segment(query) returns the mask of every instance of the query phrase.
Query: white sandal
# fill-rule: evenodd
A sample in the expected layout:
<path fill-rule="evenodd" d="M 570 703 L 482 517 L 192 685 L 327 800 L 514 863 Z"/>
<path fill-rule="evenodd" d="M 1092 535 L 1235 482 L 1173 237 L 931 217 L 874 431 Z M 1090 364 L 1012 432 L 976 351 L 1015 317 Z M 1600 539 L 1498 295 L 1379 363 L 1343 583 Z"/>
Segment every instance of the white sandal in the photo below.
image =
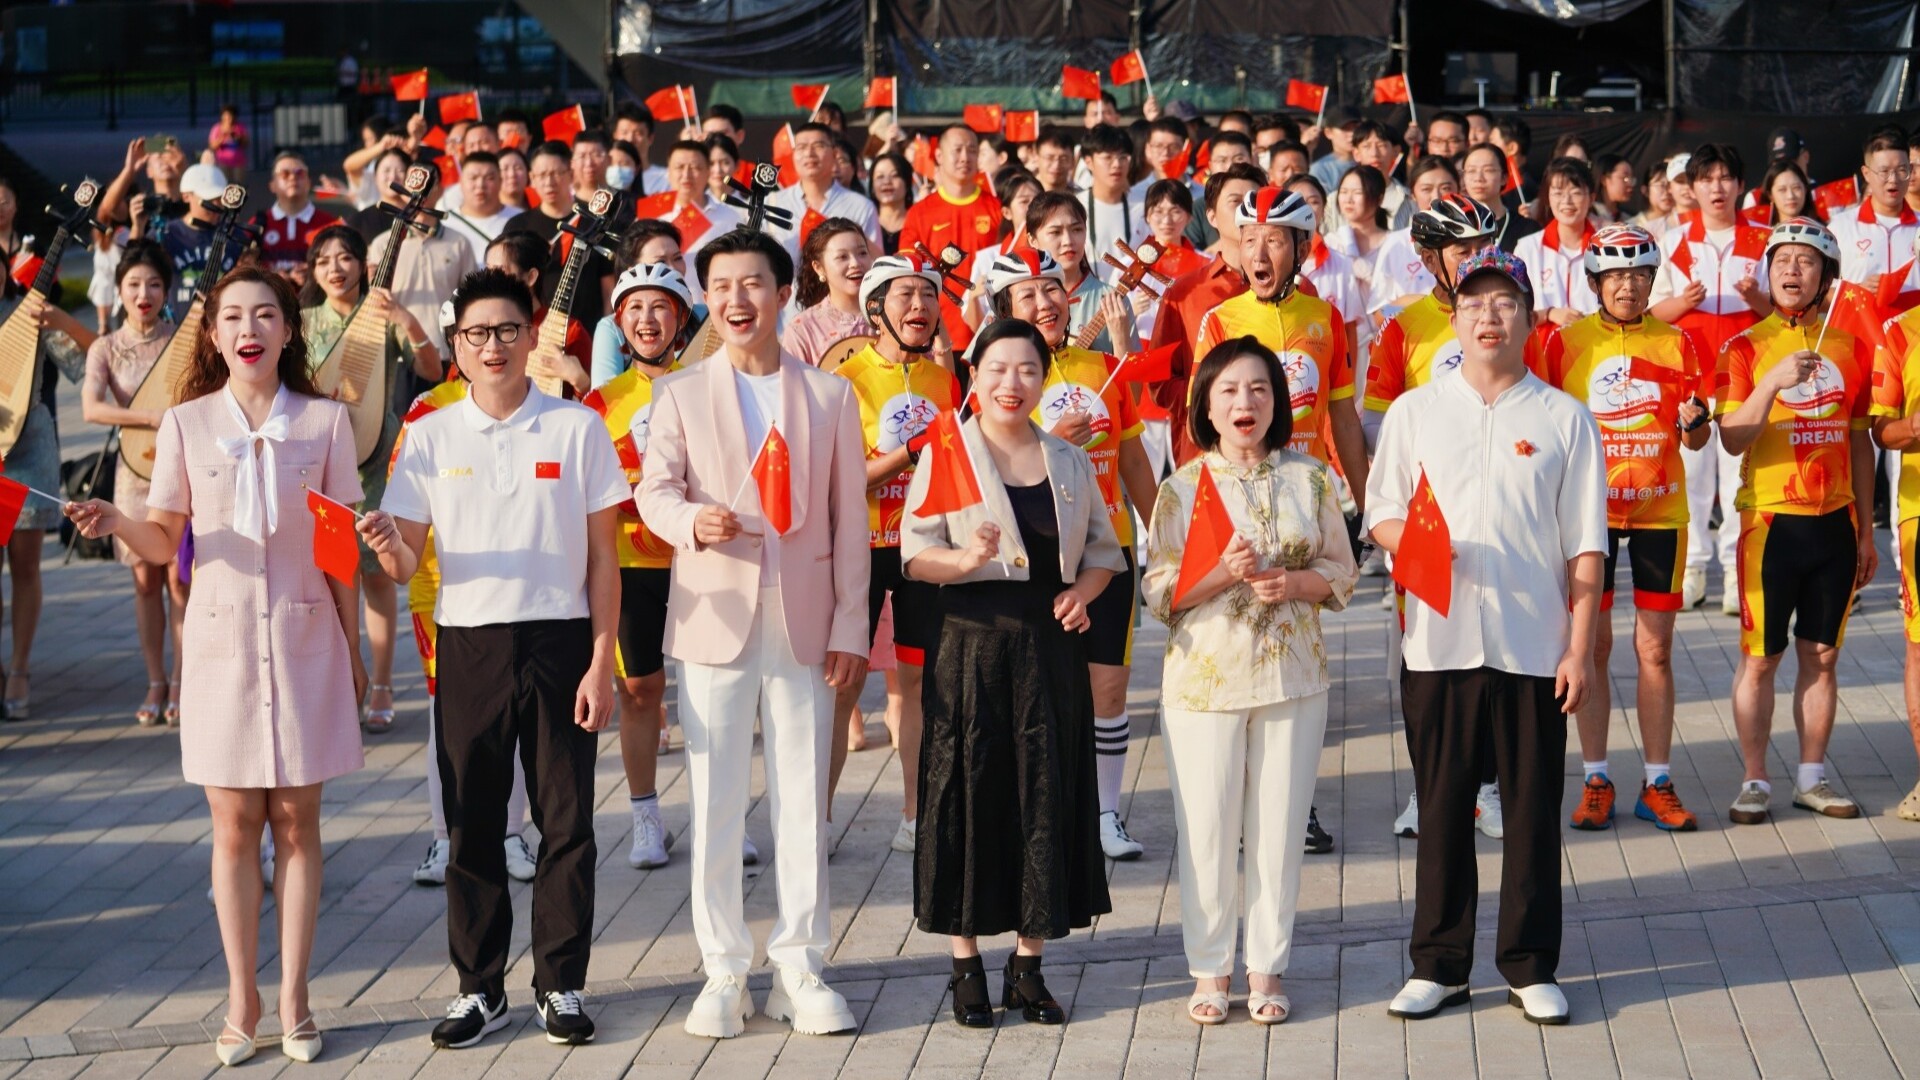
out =
<path fill-rule="evenodd" d="M 1251 1018 L 1255 1023 L 1263 1025 L 1272 1025 L 1285 1022 L 1290 1017 L 1291 1005 L 1290 1000 L 1285 993 L 1269 995 L 1256 990 L 1249 990 L 1248 1008 Z M 1275 1007 L 1279 1010 L 1277 1014 L 1266 1014 L 1261 1011 L 1269 1007 Z"/>
<path fill-rule="evenodd" d="M 1197 991 L 1190 997 L 1187 1014 L 1189 1019 L 1202 1026 L 1217 1026 L 1225 1023 L 1229 1007 L 1229 993 L 1226 989 L 1214 991 Z M 1197 1010 L 1204 1006 L 1210 1006 L 1216 1010 L 1216 1014 L 1211 1016 L 1201 1014 Z"/>

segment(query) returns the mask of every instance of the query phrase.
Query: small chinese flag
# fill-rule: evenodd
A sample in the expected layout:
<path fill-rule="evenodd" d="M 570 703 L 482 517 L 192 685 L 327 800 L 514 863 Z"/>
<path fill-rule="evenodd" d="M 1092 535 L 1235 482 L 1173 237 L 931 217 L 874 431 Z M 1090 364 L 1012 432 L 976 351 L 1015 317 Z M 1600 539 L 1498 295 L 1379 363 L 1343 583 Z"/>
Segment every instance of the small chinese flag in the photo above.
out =
<path fill-rule="evenodd" d="M 687 250 L 711 229 L 712 225 L 711 219 L 696 205 L 689 203 L 674 214 L 670 220 L 680 235 L 682 251 Z"/>
<path fill-rule="evenodd" d="M 751 469 L 762 510 L 762 514 L 768 525 L 777 535 L 785 535 L 792 525 L 790 458 L 788 445 L 776 427 L 771 426 Z"/>
<path fill-rule="evenodd" d="M 923 467 L 929 469 L 929 481 L 926 495 L 913 512 L 916 516 L 930 518 L 980 504 L 983 498 L 961 431 L 959 414 L 950 409 L 941 412 L 930 427 L 929 455 Z"/>
<path fill-rule="evenodd" d="M 671 190 L 640 198 L 635 204 L 634 215 L 636 219 L 652 218 L 657 219 L 665 218 L 673 212 L 678 197 Z"/>
<path fill-rule="evenodd" d="M 1181 344 L 1177 342 L 1144 351 L 1127 354 L 1116 368 L 1112 377 L 1115 381 L 1133 383 L 1159 383 L 1171 378 L 1173 359 Z"/>
<path fill-rule="evenodd" d="M 963 122 L 974 131 L 981 134 L 999 134 L 1005 122 L 1005 111 L 1003 106 L 998 104 L 966 104 L 963 109 Z"/>
<path fill-rule="evenodd" d="M 9 269 L 10 278 L 23 289 L 31 289 L 45 264 L 45 259 L 28 248 L 24 248 L 13 256 Z"/>
<path fill-rule="evenodd" d="M 737 182 L 743 187 L 751 187 L 756 167 L 755 163 L 743 159 L 737 163 L 732 179 Z"/>
<path fill-rule="evenodd" d="M 815 209 L 808 207 L 805 212 L 799 225 L 799 237 L 800 243 L 803 247 L 812 231 L 827 220 L 825 216 Z"/>
<path fill-rule="evenodd" d="M 354 524 L 355 513 L 347 506 L 328 498 L 310 487 L 307 492 L 307 505 L 314 518 L 313 550 L 315 565 L 329 576 L 350 585 L 359 567 L 359 549 Z"/>
<path fill-rule="evenodd" d="M 542 121 L 542 130 L 545 139 L 559 141 L 571 145 L 574 138 L 587 128 L 583 107 L 577 104 L 546 116 Z"/>
<path fill-rule="evenodd" d="M 29 493 L 28 487 L 8 478 L 0 477 L 0 545 L 7 544 L 10 540 Z"/>
<path fill-rule="evenodd" d="M 1195 493 L 1186 540 L 1172 602 L 1174 607 L 1217 566 L 1235 533 L 1234 525 L 1222 502 L 1209 468 L 1203 462 Z"/>
<path fill-rule="evenodd" d="M 790 124 L 784 124 L 774 137 L 772 147 L 772 159 L 775 164 L 784 166 L 792 162 L 794 153 L 793 144 L 793 132 Z"/>
<path fill-rule="evenodd" d="M 422 101 L 428 96 L 428 70 L 423 68 L 416 71 L 393 75 L 391 83 L 396 101 Z"/>
<path fill-rule="evenodd" d="M 1449 614 L 1452 588 L 1453 554 L 1448 524 L 1435 498 L 1423 467 L 1410 506 L 1398 550 L 1393 557 L 1392 578 L 1409 593 L 1426 604 L 1444 618 Z"/>
<path fill-rule="evenodd" d="M 897 96 L 895 77 L 885 76 L 872 79 L 868 84 L 863 104 L 865 108 L 884 109 L 893 108 Z"/>
<path fill-rule="evenodd" d="M 1830 182 L 1814 187 L 1813 200 L 1817 209 L 1824 217 L 1831 219 L 1837 211 L 1842 210 L 1859 202 L 1860 198 L 1856 176 Z"/>
<path fill-rule="evenodd" d="M 1189 142 L 1184 144 L 1181 150 L 1161 166 L 1160 170 L 1162 178 L 1169 179 L 1175 179 L 1183 177 L 1191 164 L 1192 144 Z"/>
<path fill-rule="evenodd" d="M 517 127 L 500 136 L 500 142 L 503 149 L 526 149 L 526 139 Z M 529 206 L 529 210 L 537 207 Z"/>
<path fill-rule="evenodd" d="M 443 152 L 447 149 L 448 132 L 436 124 L 421 140 L 421 144 Z"/>
<path fill-rule="evenodd" d="M 1375 80 L 1373 99 L 1375 103 L 1410 103 L 1410 92 L 1405 74 L 1397 74 Z"/>
<path fill-rule="evenodd" d="M 479 122 L 481 118 L 478 91 L 470 91 L 462 94 L 450 95 L 441 98 L 438 103 L 440 120 L 444 124 L 452 124 L 463 120 Z"/>
<path fill-rule="evenodd" d="M 451 155 L 441 154 L 434 162 L 439 172 L 441 187 L 446 188 L 458 185 L 460 181 L 460 166 Z"/>
<path fill-rule="evenodd" d="M 1061 79 L 1061 94 L 1068 99 L 1097 100 L 1101 95 L 1100 75 L 1096 72 L 1063 64 Z"/>
<path fill-rule="evenodd" d="M 917 176 L 930 179 L 937 175 L 937 165 L 934 144 L 930 138 L 916 138 L 910 152 L 910 163 Z"/>
<path fill-rule="evenodd" d="M 1133 50 L 1112 62 L 1110 69 L 1111 82 L 1115 85 L 1126 85 L 1146 79 L 1146 71 L 1143 60 L 1138 50 Z"/>
<path fill-rule="evenodd" d="M 1522 179 L 1516 161 L 1509 155 L 1506 159 L 1507 173 L 1507 181 L 1503 189 L 1502 194 L 1519 191 L 1522 185 Z M 1684 243 L 1678 246 L 1680 250 L 1685 250 L 1688 246 Z"/>
<path fill-rule="evenodd" d="M 1324 107 L 1328 90 L 1328 86 L 1297 80 L 1289 80 L 1286 100 L 1286 104 L 1291 107 L 1318 114 Z"/>
<path fill-rule="evenodd" d="M 542 479 L 557 480 L 561 478 L 561 461 L 535 461 L 535 479 Z"/>
<path fill-rule="evenodd" d="M 1010 143 L 1032 143 L 1038 141 L 1039 127 L 1039 114 L 1037 110 L 1018 110 L 1006 112 L 1004 120 L 1004 136 Z"/>
<path fill-rule="evenodd" d="M 689 96 L 683 87 L 674 84 L 656 91 L 645 99 L 644 103 L 656 122 L 664 122 L 673 120 L 688 119 Z"/>
<path fill-rule="evenodd" d="M 797 107 L 808 114 L 814 113 L 820 106 L 829 88 L 829 84 L 792 84 L 790 88 L 792 99 Z"/>
<path fill-rule="evenodd" d="M 1886 349 L 1888 345 L 1884 332 L 1884 320 L 1874 294 L 1862 286 L 1851 282 L 1841 281 L 1836 284 L 1836 293 L 1830 309 L 1827 325 L 1829 329 L 1839 329 L 1855 337 L 1861 344 L 1877 349 Z"/>

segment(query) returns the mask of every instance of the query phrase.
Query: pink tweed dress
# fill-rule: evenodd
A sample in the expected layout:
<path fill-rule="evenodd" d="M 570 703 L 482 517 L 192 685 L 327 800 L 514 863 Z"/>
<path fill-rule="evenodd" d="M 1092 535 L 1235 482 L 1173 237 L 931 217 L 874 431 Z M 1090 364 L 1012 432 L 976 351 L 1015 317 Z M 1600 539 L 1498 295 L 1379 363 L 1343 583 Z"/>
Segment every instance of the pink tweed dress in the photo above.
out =
<path fill-rule="evenodd" d="M 313 561 L 313 520 L 305 501 L 308 486 L 348 506 L 362 499 L 352 430 L 346 412 L 337 402 L 287 394 L 288 438 L 276 445 L 276 474 L 262 479 L 277 486 L 278 524 L 263 544 L 234 530 L 238 465 L 215 440 L 247 434 L 229 412 L 225 390 L 168 409 L 159 431 L 155 467 L 147 502 L 149 509 L 188 514 L 195 538 L 194 578 L 183 637 L 181 749 L 184 779 L 200 786 L 268 788 L 312 785 L 359 769 L 363 759 L 347 642 L 324 577 Z"/>

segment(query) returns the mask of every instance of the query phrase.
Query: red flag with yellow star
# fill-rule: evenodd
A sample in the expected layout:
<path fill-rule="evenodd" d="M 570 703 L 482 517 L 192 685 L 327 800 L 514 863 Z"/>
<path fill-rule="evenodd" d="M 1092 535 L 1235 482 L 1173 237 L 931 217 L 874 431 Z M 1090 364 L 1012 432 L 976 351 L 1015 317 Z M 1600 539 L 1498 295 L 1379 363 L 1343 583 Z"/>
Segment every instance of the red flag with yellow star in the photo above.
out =
<path fill-rule="evenodd" d="M 790 456 L 788 444 L 775 426 L 770 428 L 751 469 L 763 516 L 772 530 L 779 535 L 785 535 L 792 527 Z"/>
<path fill-rule="evenodd" d="M 931 517 L 953 512 L 981 503 L 983 497 L 961 434 L 958 413 L 949 409 L 941 412 L 930 427 L 929 455 L 922 467 L 929 469 L 929 483 L 925 498 L 913 512 L 918 517 Z"/>
<path fill-rule="evenodd" d="M 1398 550 L 1394 554 L 1392 576 L 1397 583 L 1444 618 L 1450 613 L 1453 555 L 1449 528 L 1423 468 L 1411 502 Z"/>
<path fill-rule="evenodd" d="M 352 509 L 309 488 L 307 492 L 307 505 L 314 518 L 314 558 L 316 567 L 345 584 L 352 584 L 359 565 L 359 553 Z"/>
<path fill-rule="evenodd" d="M 1188 592 L 1209 575 L 1220 560 L 1235 533 L 1234 525 L 1222 502 L 1209 468 L 1203 463 L 1197 484 L 1181 563 L 1172 603 L 1176 608 Z"/>

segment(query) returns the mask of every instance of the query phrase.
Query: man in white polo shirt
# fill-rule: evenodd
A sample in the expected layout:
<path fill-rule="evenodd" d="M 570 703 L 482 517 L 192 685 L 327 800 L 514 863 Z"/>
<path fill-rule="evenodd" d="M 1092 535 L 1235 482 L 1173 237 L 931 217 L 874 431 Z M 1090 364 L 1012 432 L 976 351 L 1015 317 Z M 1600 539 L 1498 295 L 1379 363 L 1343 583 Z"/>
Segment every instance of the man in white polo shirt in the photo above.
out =
<path fill-rule="evenodd" d="M 789 301 L 794 270 L 783 245 L 765 233 L 737 229 L 711 242 L 697 258 L 711 314 L 725 348 L 719 355 L 655 382 L 648 445 L 635 497 L 644 525 L 676 549 L 664 637 L 664 652 L 680 662 L 679 714 L 686 737 L 692 813 L 692 917 L 708 981 L 684 1021 L 688 1033 L 713 1038 L 735 1037 L 754 1008 L 745 985 L 756 951 L 744 911 L 739 859 L 749 798 L 755 717 L 760 719 L 767 800 L 773 813 L 778 910 L 765 950 L 776 971 L 765 1012 L 806 1035 L 850 1030 L 855 1020 L 844 999 L 819 979 L 831 941 L 826 816 L 835 691 L 864 681 L 869 642 L 867 596 L 871 569 L 864 446 L 859 408 L 850 382 L 783 353 L 776 333 L 778 313 Z"/>
<path fill-rule="evenodd" d="M 1524 263 L 1492 247 L 1461 262 L 1452 321 L 1464 355 L 1460 368 L 1398 398 L 1384 419 L 1367 487 L 1366 523 L 1376 543 L 1398 555 L 1422 474 L 1449 529 L 1452 547 L 1450 607 L 1446 616 L 1408 593 L 1401 679 L 1410 754 L 1420 792 L 1415 906 L 1410 949 L 1414 976 L 1388 1007 L 1392 1015 L 1417 1020 L 1468 1000 L 1478 886 L 1471 813 L 1486 753 L 1495 760 L 1506 816 L 1496 963 L 1511 988 L 1509 999 L 1534 1023 L 1566 1023 L 1567 1001 L 1554 983 L 1561 942 L 1560 819 L 1567 723 L 1595 678 L 1593 655 L 1607 537 L 1603 458 L 1597 424 L 1582 404 L 1528 372 L 1524 358 L 1534 307 Z"/>
<path fill-rule="evenodd" d="M 845 218 L 860 227 L 874 253 L 882 251 L 882 234 L 873 202 L 841 185 L 836 178 L 836 160 L 833 147 L 834 132 L 823 124 L 811 122 L 795 126 L 792 134 L 793 164 L 799 182 L 769 196 L 768 205 L 786 210 L 793 216 L 791 228 L 769 226 L 769 231 L 785 245 L 791 258 L 796 259 L 813 227 L 830 218 Z"/>
<path fill-rule="evenodd" d="M 413 576 L 432 527 L 441 577 L 436 609 L 438 682 L 433 718 L 451 851 L 447 876 L 449 945 L 461 992 L 431 1037 L 438 1047 L 465 1048 L 506 1024 L 504 982 L 513 924 L 502 841 L 517 744 L 533 814 L 542 838 L 533 887 L 531 947 L 536 1004 L 551 1043 L 577 1045 L 592 1041 L 594 1025 L 581 1008 L 591 942 L 596 851 L 592 827 L 596 738 L 613 713 L 614 644 L 619 607 L 616 508 L 629 496 L 624 474 L 600 416 L 582 405 L 541 395 L 524 373 L 533 342 L 533 299 L 526 283 L 503 271 L 488 268 L 468 275 L 454 295 L 455 327 L 448 335 L 471 389 L 465 400 L 415 420 L 393 468 L 384 510 L 368 514 L 358 528 L 388 574 L 402 584 Z"/>

